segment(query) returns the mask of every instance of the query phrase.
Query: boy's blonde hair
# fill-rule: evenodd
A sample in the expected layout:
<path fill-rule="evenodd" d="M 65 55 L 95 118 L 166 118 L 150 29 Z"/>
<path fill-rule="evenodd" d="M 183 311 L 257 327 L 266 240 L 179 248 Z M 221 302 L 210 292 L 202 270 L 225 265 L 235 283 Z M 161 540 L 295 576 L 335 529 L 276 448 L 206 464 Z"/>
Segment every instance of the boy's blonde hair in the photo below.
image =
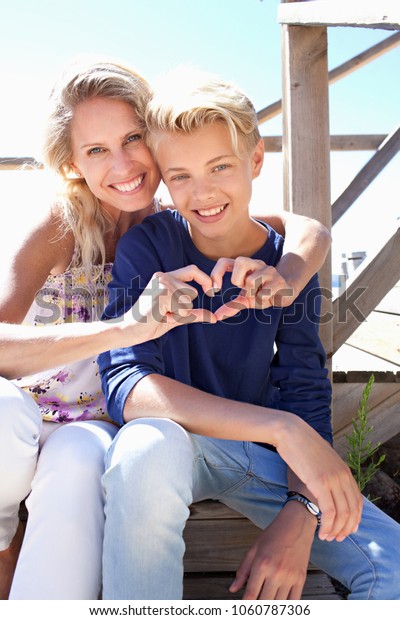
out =
<path fill-rule="evenodd" d="M 223 80 L 217 76 L 184 66 L 176 69 L 163 76 L 154 86 L 153 97 L 148 105 L 145 118 L 147 129 L 146 137 L 150 148 L 154 151 L 162 132 L 183 133 L 189 133 L 218 121 L 226 124 L 230 133 L 234 150 L 238 155 L 239 149 L 239 139 L 248 154 L 254 149 L 260 140 L 257 115 L 253 105 L 246 95 L 234 84 Z"/>
<path fill-rule="evenodd" d="M 59 175 L 62 181 L 62 193 L 57 202 L 62 211 L 66 228 L 72 230 L 75 238 L 75 250 L 74 259 L 75 265 L 83 265 L 86 271 L 99 262 L 103 267 L 105 260 L 104 234 L 112 223 L 108 214 L 103 210 L 99 201 L 93 194 L 84 180 L 76 177 L 70 165 L 73 160 L 71 138 L 71 125 L 76 108 L 79 104 L 95 97 L 99 97 L 127 102 L 144 125 L 145 108 L 152 94 L 149 84 L 135 71 L 114 62 L 107 61 L 85 62 L 74 63 L 66 70 L 60 81 L 54 88 L 50 96 L 48 119 L 44 134 L 43 151 L 44 163 Z"/>

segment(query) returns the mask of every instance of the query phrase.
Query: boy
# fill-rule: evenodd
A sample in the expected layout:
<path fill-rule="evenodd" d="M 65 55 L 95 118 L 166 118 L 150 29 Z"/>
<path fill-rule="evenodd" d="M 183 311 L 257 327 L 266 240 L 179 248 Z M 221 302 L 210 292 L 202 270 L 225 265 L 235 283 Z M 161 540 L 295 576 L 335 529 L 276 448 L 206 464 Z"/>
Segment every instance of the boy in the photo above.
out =
<path fill-rule="evenodd" d="M 314 562 L 349 587 L 354 598 L 395 598 L 399 596 L 399 570 L 392 540 L 400 541 L 400 527 L 368 503 L 364 508 L 367 518 L 374 519 L 374 539 L 366 526 L 356 535 L 361 516 L 362 500 L 349 469 L 333 450 L 330 417 L 331 390 L 324 365 L 325 355 L 318 337 L 319 288 L 314 276 L 293 305 L 284 309 L 271 307 L 264 285 L 270 265 L 277 265 L 282 249 L 282 238 L 269 228 L 248 216 L 252 182 L 260 173 L 264 155 L 254 108 L 246 97 L 233 86 L 214 79 L 190 89 L 186 73 L 173 86 L 168 75 L 168 89 L 173 101 L 165 94 L 154 98 L 148 110 L 149 142 L 177 210 L 152 216 L 122 238 L 115 263 L 108 316 L 117 316 L 127 311 L 153 273 L 158 271 L 191 270 L 197 280 L 177 292 L 176 309 L 184 311 L 189 322 L 156 341 L 100 355 L 99 364 L 110 415 L 123 426 L 109 451 L 104 482 L 106 494 L 103 599 L 178 599 L 182 597 L 184 543 L 182 533 L 192 502 L 214 497 L 249 517 L 264 530 L 242 563 L 230 591 L 236 592 L 246 584 L 244 599 L 300 599 L 310 554 Z M 190 308 L 210 310 L 218 321 L 213 324 L 190 324 Z M 379 554 L 373 555 L 371 540 L 379 546 Z"/>

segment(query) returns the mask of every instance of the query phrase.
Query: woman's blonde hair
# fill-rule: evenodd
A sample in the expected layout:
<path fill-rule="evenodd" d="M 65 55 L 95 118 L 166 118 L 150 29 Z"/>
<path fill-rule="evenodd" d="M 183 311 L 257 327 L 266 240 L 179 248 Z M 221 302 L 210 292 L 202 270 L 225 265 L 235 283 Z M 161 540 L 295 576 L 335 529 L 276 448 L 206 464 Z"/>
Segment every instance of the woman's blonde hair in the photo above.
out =
<path fill-rule="evenodd" d="M 44 163 L 61 177 L 63 184 L 63 195 L 57 203 L 61 208 L 66 226 L 72 230 L 75 240 L 74 266 L 81 265 L 88 271 L 94 264 L 99 263 L 104 267 L 105 259 L 104 233 L 111 225 L 110 217 L 101 206 L 99 201 L 89 188 L 84 179 L 78 178 L 70 166 L 73 160 L 71 140 L 71 124 L 77 105 L 95 97 L 99 97 L 124 101 L 130 105 L 144 125 L 145 108 L 151 95 L 150 86 L 138 73 L 114 62 L 103 61 L 88 64 L 78 69 L 76 64 L 70 67 L 50 94 L 48 119 L 44 134 L 43 149 Z"/>
<path fill-rule="evenodd" d="M 181 66 L 162 76 L 155 84 L 153 97 L 147 108 L 145 118 L 146 124 L 147 138 L 150 148 L 156 148 L 158 138 L 162 132 L 177 132 L 190 133 L 195 130 L 211 124 L 217 121 L 224 122 L 228 127 L 235 152 L 239 153 L 239 138 L 248 153 L 254 149 L 260 140 L 257 115 L 253 105 L 246 95 L 234 84 L 223 80 L 217 76 L 199 70 L 189 66 Z"/>

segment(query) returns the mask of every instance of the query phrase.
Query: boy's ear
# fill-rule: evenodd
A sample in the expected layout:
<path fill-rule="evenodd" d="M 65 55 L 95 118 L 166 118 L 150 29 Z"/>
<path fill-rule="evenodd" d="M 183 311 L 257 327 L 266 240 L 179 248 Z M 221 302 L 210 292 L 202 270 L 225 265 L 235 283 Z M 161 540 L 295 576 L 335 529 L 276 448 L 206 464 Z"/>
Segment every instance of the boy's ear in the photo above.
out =
<path fill-rule="evenodd" d="M 253 178 L 254 179 L 258 177 L 262 169 L 264 158 L 264 143 L 261 137 L 252 154 Z"/>

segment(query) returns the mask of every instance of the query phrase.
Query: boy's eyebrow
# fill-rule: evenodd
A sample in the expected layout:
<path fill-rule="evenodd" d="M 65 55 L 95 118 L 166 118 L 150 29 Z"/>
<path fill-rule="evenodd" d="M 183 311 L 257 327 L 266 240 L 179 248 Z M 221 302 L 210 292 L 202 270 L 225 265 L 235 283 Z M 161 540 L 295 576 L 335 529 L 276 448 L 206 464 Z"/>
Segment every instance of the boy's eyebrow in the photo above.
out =
<path fill-rule="evenodd" d="M 234 154 L 225 154 L 223 155 L 219 155 L 213 158 L 206 162 L 206 166 L 207 165 L 213 164 L 222 159 L 225 159 L 229 157 L 234 157 Z M 184 167 L 171 167 L 165 170 L 165 172 L 177 172 L 186 170 L 186 168 Z"/>

